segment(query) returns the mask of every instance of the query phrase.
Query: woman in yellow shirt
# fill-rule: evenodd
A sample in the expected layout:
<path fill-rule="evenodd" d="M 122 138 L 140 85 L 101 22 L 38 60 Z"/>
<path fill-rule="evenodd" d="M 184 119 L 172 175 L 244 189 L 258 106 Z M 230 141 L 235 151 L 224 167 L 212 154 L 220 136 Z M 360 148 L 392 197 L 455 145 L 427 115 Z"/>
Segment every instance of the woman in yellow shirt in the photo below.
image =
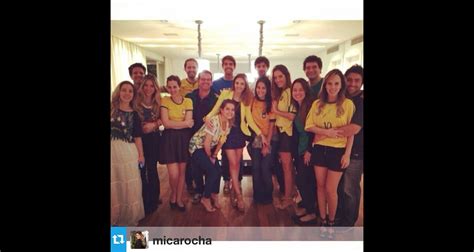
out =
<path fill-rule="evenodd" d="M 248 84 L 247 79 L 245 74 L 241 73 L 236 75 L 233 81 L 232 88 L 229 90 L 223 90 L 220 95 L 215 105 L 209 114 L 204 119 L 207 127 L 211 129 L 210 118 L 218 113 L 222 102 L 227 99 L 231 99 L 236 103 L 235 112 L 235 122 L 225 143 L 222 148 L 227 155 L 229 162 L 229 168 L 233 187 L 232 191 L 236 196 L 236 200 L 232 199 L 232 205 L 237 206 L 240 211 L 244 211 L 244 204 L 238 178 L 243 150 L 246 144 L 246 138 L 251 136 L 249 127 L 255 132 L 257 136 L 262 135 L 262 133 L 254 121 L 250 109 L 250 107 L 253 96 Z M 268 141 L 263 136 L 262 141 L 265 146 L 268 145 Z"/>
<path fill-rule="evenodd" d="M 160 162 L 167 165 L 171 190 L 170 203 L 170 207 L 173 209 L 177 208 L 182 211 L 186 211 L 182 199 L 182 195 L 184 188 L 184 183 L 186 163 L 190 156 L 188 150 L 189 141 L 191 137 L 191 129 L 194 124 L 192 117 L 192 113 L 193 107 L 191 99 L 183 97 L 179 92 L 181 83 L 179 77 L 172 75 L 167 78 L 167 83 L 166 87 L 171 96 L 162 98 L 161 111 L 161 119 L 165 129 L 163 133 L 162 140 L 164 148 L 161 152 Z"/>
<path fill-rule="evenodd" d="M 283 197 L 281 203 L 278 207 L 284 209 L 293 204 L 292 195 L 294 188 L 294 177 L 292 159 L 292 151 L 296 146 L 292 137 L 293 135 L 293 121 L 296 115 L 296 109 L 291 101 L 291 93 L 290 89 L 291 83 L 291 78 L 288 69 L 283 65 L 278 65 L 273 68 L 272 75 L 273 97 L 272 111 L 276 116 L 276 120 L 275 125 L 278 132 L 279 143 L 278 152 L 282 164 L 284 179 L 284 186 L 285 188 Z"/>
<path fill-rule="evenodd" d="M 316 134 L 313 140 L 313 147 L 311 155 L 311 163 L 314 167 L 316 176 L 317 186 L 317 197 L 319 210 L 323 225 L 321 228 L 321 236 L 326 236 L 330 239 L 333 239 L 334 233 L 333 229 L 338 201 L 337 190 L 339 182 L 344 170 L 349 165 L 352 146 L 354 136 L 338 138 L 335 128 L 350 124 L 351 119 L 355 109 L 353 102 L 349 99 L 345 97 L 346 87 L 346 82 L 343 73 L 337 69 L 333 69 L 326 74 L 317 100 L 312 105 L 307 117 L 305 125 L 305 130 Z M 329 229 L 325 227 L 329 225 Z"/>
<path fill-rule="evenodd" d="M 247 148 L 252 160 L 253 199 L 255 203 L 262 204 L 271 204 L 273 199 L 272 169 L 271 164 L 276 157 L 275 153 L 271 153 L 271 145 L 263 146 L 261 137 L 256 137 L 253 142 L 249 144 Z M 271 111 L 272 107 L 271 86 L 271 82 L 268 77 L 262 76 L 256 81 L 255 90 L 255 97 L 252 102 L 251 107 L 252 117 L 262 132 L 262 134 L 270 144 L 272 138 L 275 120 L 275 116 Z"/>

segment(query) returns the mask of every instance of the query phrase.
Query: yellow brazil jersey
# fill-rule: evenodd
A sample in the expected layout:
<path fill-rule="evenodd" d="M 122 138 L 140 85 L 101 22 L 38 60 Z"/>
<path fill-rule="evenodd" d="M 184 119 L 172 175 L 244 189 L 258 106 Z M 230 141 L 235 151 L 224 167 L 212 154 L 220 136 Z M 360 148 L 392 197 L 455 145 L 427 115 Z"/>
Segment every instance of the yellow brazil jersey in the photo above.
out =
<path fill-rule="evenodd" d="M 337 107 L 336 103 L 327 104 L 320 110 L 322 110 L 318 115 L 317 113 L 320 100 L 314 101 L 309 112 L 308 113 L 305 125 L 305 130 L 315 126 L 319 128 L 327 129 L 341 127 L 350 124 L 353 114 L 355 110 L 355 106 L 351 100 L 346 98 L 343 103 L 342 106 L 344 113 L 337 118 Z M 330 138 L 328 137 L 323 139 L 313 143 L 320 145 L 333 147 L 338 148 L 342 148 L 346 147 L 347 141 L 347 137 L 337 138 Z"/>
<path fill-rule="evenodd" d="M 292 105 L 291 101 L 291 97 L 290 88 L 286 88 L 282 93 L 279 99 L 277 107 L 279 111 L 288 113 L 288 112 L 296 114 L 296 108 Z M 277 115 L 276 116 L 276 120 L 275 124 L 281 133 L 285 132 L 288 136 L 292 136 L 292 120 L 290 120 L 284 117 Z"/>
<path fill-rule="evenodd" d="M 268 136 L 269 130 L 269 126 L 271 121 L 275 121 L 275 116 L 272 112 L 268 113 L 267 114 L 266 109 L 265 110 L 266 105 L 265 101 L 260 101 L 255 98 L 254 98 L 252 102 L 251 107 L 252 116 L 256 124 L 260 129 L 262 132 L 263 136 Z"/>
<path fill-rule="evenodd" d="M 184 98 L 181 104 L 178 104 L 173 101 L 170 96 L 168 96 L 162 98 L 162 102 L 161 107 L 168 109 L 168 112 L 169 120 L 174 121 L 184 121 L 186 111 L 192 111 L 193 107 L 192 100 L 188 98 Z"/>
<path fill-rule="evenodd" d="M 193 90 L 198 88 L 198 84 L 197 79 L 195 83 L 190 83 L 186 78 L 182 80 L 181 79 L 180 93 L 183 97 L 187 94 L 193 91 Z"/>

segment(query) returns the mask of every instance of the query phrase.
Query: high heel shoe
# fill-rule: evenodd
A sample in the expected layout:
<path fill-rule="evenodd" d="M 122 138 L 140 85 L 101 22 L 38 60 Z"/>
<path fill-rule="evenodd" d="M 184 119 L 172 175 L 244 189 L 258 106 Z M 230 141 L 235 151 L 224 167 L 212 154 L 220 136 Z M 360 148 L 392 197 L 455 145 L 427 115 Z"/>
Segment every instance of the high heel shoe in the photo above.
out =
<path fill-rule="evenodd" d="M 177 207 L 177 203 L 175 202 L 169 202 L 171 210 L 172 209 L 178 208 Z"/>
<path fill-rule="evenodd" d="M 245 207 L 242 194 L 238 195 L 237 196 L 237 207 L 239 211 L 244 212 L 245 208 Z"/>
<path fill-rule="evenodd" d="M 314 213 L 312 214 L 308 214 L 303 216 L 299 218 L 294 218 L 295 223 L 301 226 L 313 226 L 317 224 L 317 218 L 315 214 Z"/>
<path fill-rule="evenodd" d="M 231 190 L 230 193 L 230 199 L 232 207 L 237 207 L 237 199 L 236 199 L 234 190 Z"/>
<path fill-rule="evenodd" d="M 328 223 L 328 218 L 326 215 L 326 218 L 322 219 L 321 219 L 320 236 L 320 237 L 324 238 L 327 237 L 328 233 L 328 227 L 327 229 Z"/>
<path fill-rule="evenodd" d="M 335 232 L 334 228 L 335 222 L 334 220 L 329 220 L 328 223 L 328 233 L 327 238 L 331 240 L 333 240 L 335 236 Z"/>
<path fill-rule="evenodd" d="M 221 208 L 221 205 L 219 204 L 217 195 L 215 196 L 211 196 L 211 202 L 214 207 L 214 208 L 219 209 Z"/>
<path fill-rule="evenodd" d="M 230 190 L 230 181 L 225 181 L 224 186 L 224 190 L 223 188 L 224 194 L 229 194 Z"/>
<path fill-rule="evenodd" d="M 295 199 L 296 205 L 298 208 L 304 208 L 303 200 L 297 201 Z"/>
<path fill-rule="evenodd" d="M 177 204 L 176 202 L 176 207 L 179 211 L 184 212 L 185 212 L 186 209 L 184 203 L 183 206 L 179 206 L 178 202 Z"/>
<path fill-rule="evenodd" d="M 288 197 L 283 197 L 281 203 L 278 207 L 278 208 L 283 210 L 284 209 L 285 209 L 290 206 L 294 203 L 292 198 L 291 197 L 287 198 Z"/>
<path fill-rule="evenodd" d="M 297 216 L 299 218 L 304 216 L 308 214 L 305 208 L 295 208 L 295 216 Z"/>

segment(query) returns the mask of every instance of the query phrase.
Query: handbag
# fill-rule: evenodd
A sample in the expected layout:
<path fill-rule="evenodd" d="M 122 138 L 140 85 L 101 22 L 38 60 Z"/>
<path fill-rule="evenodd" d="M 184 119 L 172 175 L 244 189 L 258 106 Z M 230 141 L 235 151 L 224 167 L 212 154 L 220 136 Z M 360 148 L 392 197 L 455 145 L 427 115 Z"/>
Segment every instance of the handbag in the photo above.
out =
<path fill-rule="evenodd" d="M 252 148 L 263 148 L 262 136 L 260 135 L 258 136 L 256 136 L 253 141 L 252 144 Z"/>

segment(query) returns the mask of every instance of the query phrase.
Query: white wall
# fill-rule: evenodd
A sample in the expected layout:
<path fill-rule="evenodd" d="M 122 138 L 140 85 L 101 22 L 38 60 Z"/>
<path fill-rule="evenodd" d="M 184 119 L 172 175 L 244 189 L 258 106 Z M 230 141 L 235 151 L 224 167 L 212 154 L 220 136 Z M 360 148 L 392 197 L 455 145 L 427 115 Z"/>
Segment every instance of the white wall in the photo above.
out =
<path fill-rule="evenodd" d="M 271 70 L 275 65 L 279 64 L 283 64 L 289 69 L 292 79 L 295 79 L 295 77 L 305 77 L 302 65 L 305 57 L 301 57 L 301 59 L 295 59 L 279 60 L 272 62 L 272 59 L 270 57 L 270 69 L 267 74 L 271 75 Z M 172 58 L 174 59 L 165 58 L 170 60 L 170 69 L 168 69 L 167 73 L 176 75 L 181 78 L 185 78 L 186 74 L 184 70 L 184 61 L 187 59 L 181 58 Z M 249 73 L 249 65 L 248 61 L 236 61 L 237 68 L 234 70 L 234 74 L 239 73 Z M 216 73 L 222 73 L 221 63 L 217 64 L 216 59 L 210 62 L 210 66 L 211 72 Z M 251 67 L 250 71 L 255 71 L 253 66 L 253 62 L 256 58 L 252 58 Z"/>
<path fill-rule="evenodd" d="M 322 51 L 314 54 L 322 59 L 323 64 L 322 75 L 323 76 L 329 71 L 335 68 L 339 68 L 343 73 L 351 66 L 356 63 L 363 66 L 363 42 L 351 46 L 351 41 L 349 40 L 339 44 L 339 50 L 333 53 L 327 54 L 327 50 Z M 289 59 L 275 60 L 270 59 L 270 69 L 268 73 L 271 76 L 271 70 L 275 65 L 282 64 L 286 66 L 290 72 L 291 78 L 293 80 L 297 78 L 307 78 L 303 70 L 303 64 L 304 60 L 308 55 L 302 55 L 301 57 Z M 171 59 L 167 58 L 171 64 L 166 66 L 170 68 L 166 69 L 167 76 L 171 74 L 177 75 L 181 78 L 185 78 L 186 76 L 183 65 L 186 59 L 182 58 L 177 58 Z M 237 61 L 237 66 L 234 73 L 248 73 L 249 67 L 248 61 Z M 217 64 L 217 59 L 213 59 L 210 63 L 211 72 L 216 73 L 222 73 L 221 63 Z M 255 57 L 252 57 L 251 67 L 251 71 L 255 71 L 253 65 Z"/>
<path fill-rule="evenodd" d="M 330 70 L 334 68 L 338 68 L 343 72 L 356 63 L 363 66 L 363 42 L 351 46 L 351 40 L 347 40 L 339 44 L 339 50 L 328 55 L 326 50 L 314 53 L 323 60 L 323 62 L 322 77 Z M 184 62 L 187 58 L 176 58 L 164 57 L 156 53 L 146 50 L 142 48 L 146 56 L 159 62 L 164 62 L 165 69 L 163 79 L 173 74 L 178 76 L 182 79 L 186 77 L 186 73 L 184 71 Z M 270 59 L 270 69 L 268 73 L 271 76 L 271 70 L 275 65 L 282 64 L 288 68 L 290 72 L 292 80 L 299 78 L 306 78 L 303 68 L 303 61 L 308 55 L 302 55 L 302 56 L 289 59 L 275 60 Z M 249 66 L 248 59 L 244 61 L 237 61 L 237 66 L 234 73 L 249 73 Z M 210 70 L 214 73 L 222 73 L 221 62 L 217 63 L 217 58 L 215 58 L 210 60 Z M 254 56 L 251 61 L 250 70 L 255 71 L 253 64 L 256 57 Z M 159 83 L 163 85 L 166 83 Z"/>
<path fill-rule="evenodd" d="M 327 50 L 325 50 L 319 54 L 315 54 L 319 57 L 321 57 L 323 63 L 322 76 L 323 76 L 329 71 L 335 68 L 337 68 L 344 73 L 347 69 L 356 63 L 363 66 L 363 42 L 359 43 L 355 45 L 351 46 L 351 41 L 349 40 L 339 44 L 339 50 L 333 53 L 327 54 Z"/>
<path fill-rule="evenodd" d="M 157 64 L 160 63 L 164 62 L 164 57 L 158 54 L 159 53 L 152 52 L 148 50 L 145 50 L 144 48 L 144 52 L 147 59 L 151 59 L 157 61 Z"/>

